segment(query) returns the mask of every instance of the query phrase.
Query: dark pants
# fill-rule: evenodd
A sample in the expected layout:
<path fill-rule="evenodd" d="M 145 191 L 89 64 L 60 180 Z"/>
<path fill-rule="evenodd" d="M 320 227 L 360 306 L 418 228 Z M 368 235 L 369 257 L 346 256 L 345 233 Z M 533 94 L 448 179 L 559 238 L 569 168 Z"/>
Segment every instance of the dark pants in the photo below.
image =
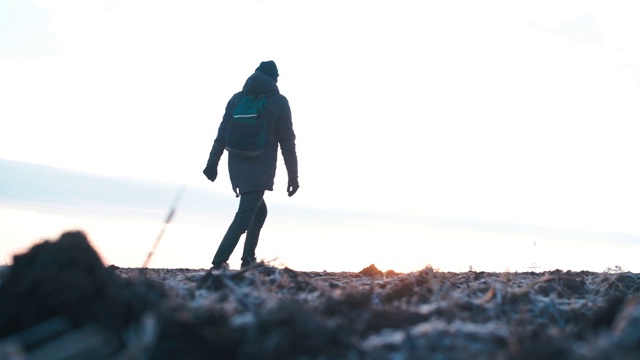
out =
<path fill-rule="evenodd" d="M 257 191 L 244 194 L 240 196 L 239 208 L 233 220 L 220 244 L 212 262 L 213 265 L 220 264 L 227 262 L 237 245 L 242 234 L 247 233 L 245 240 L 242 261 L 255 261 L 255 253 L 261 229 L 267 216 L 267 208 L 263 198 L 265 191 Z"/>

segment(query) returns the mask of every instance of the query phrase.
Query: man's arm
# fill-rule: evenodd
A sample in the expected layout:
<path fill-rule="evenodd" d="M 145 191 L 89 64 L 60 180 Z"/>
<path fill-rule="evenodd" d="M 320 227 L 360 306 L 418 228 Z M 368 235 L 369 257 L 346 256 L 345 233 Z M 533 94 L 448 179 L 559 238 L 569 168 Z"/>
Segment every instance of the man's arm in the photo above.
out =
<path fill-rule="evenodd" d="M 283 102 L 282 109 L 278 123 L 277 132 L 283 158 L 288 175 L 288 185 L 287 190 L 290 197 L 299 189 L 298 174 L 298 165 L 295 140 L 297 139 L 293 129 L 291 112 L 288 100 L 282 95 Z"/>
<path fill-rule="evenodd" d="M 203 172 L 208 179 L 214 181 L 217 176 L 217 167 L 226 146 L 225 139 L 226 130 L 233 107 L 237 100 L 237 94 L 231 98 L 227 104 L 223 118 L 218 128 L 217 135 L 213 143 L 206 166 Z"/>

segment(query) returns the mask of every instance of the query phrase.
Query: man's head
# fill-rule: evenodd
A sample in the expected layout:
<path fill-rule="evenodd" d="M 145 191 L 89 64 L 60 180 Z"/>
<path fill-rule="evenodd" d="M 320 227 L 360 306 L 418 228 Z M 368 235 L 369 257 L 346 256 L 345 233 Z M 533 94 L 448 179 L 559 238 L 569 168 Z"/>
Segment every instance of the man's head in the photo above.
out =
<path fill-rule="evenodd" d="M 277 67 L 274 61 L 270 60 L 269 61 L 265 61 L 261 62 L 259 66 L 256 70 L 268 76 L 274 80 L 276 83 L 279 75 Z"/>

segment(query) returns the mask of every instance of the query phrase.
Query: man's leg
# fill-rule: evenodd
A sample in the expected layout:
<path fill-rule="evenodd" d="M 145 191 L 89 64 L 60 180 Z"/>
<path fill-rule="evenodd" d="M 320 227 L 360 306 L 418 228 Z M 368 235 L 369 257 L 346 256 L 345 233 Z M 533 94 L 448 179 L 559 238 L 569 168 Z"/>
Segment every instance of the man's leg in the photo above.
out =
<path fill-rule="evenodd" d="M 268 213 L 266 203 L 263 199 L 255 215 L 252 223 L 248 229 L 244 245 L 244 249 L 242 257 L 242 264 L 246 266 L 250 265 L 256 262 L 255 252 L 258 242 L 260 234 L 261 229 L 263 226 L 266 219 Z"/>
<path fill-rule="evenodd" d="M 233 252 L 241 236 L 251 225 L 255 216 L 263 201 L 264 191 L 258 191 L 241 195 L 238 210 L 233 220 L 221 242 L 212 262 L 214 266 L 220 265 L 228 261 L 229 258 Z"/>

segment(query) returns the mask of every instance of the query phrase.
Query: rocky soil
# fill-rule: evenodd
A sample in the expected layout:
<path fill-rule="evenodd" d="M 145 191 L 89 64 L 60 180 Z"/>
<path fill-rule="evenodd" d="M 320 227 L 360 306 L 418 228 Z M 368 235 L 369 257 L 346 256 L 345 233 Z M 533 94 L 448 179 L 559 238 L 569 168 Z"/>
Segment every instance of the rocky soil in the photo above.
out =
<path fill-rule="evenodd" d="M 603 359 L 640 359 L 640 274 L 613 271 L 600 273 L 563 271 L 536 273 L 439 272 L 429 268 L 408 274 L 382 273 L 373 265 L 357 273 L 303 272 L 261 264 L 248 269 L 211 272 L 204 269 L 132 269 L 104 265 L 82 232 L 69 232 L 56 241 L 47 241 L 33 247 L 28 253 L 16 256 L 11 267 L 0 268 L 0 359 Z"/>

